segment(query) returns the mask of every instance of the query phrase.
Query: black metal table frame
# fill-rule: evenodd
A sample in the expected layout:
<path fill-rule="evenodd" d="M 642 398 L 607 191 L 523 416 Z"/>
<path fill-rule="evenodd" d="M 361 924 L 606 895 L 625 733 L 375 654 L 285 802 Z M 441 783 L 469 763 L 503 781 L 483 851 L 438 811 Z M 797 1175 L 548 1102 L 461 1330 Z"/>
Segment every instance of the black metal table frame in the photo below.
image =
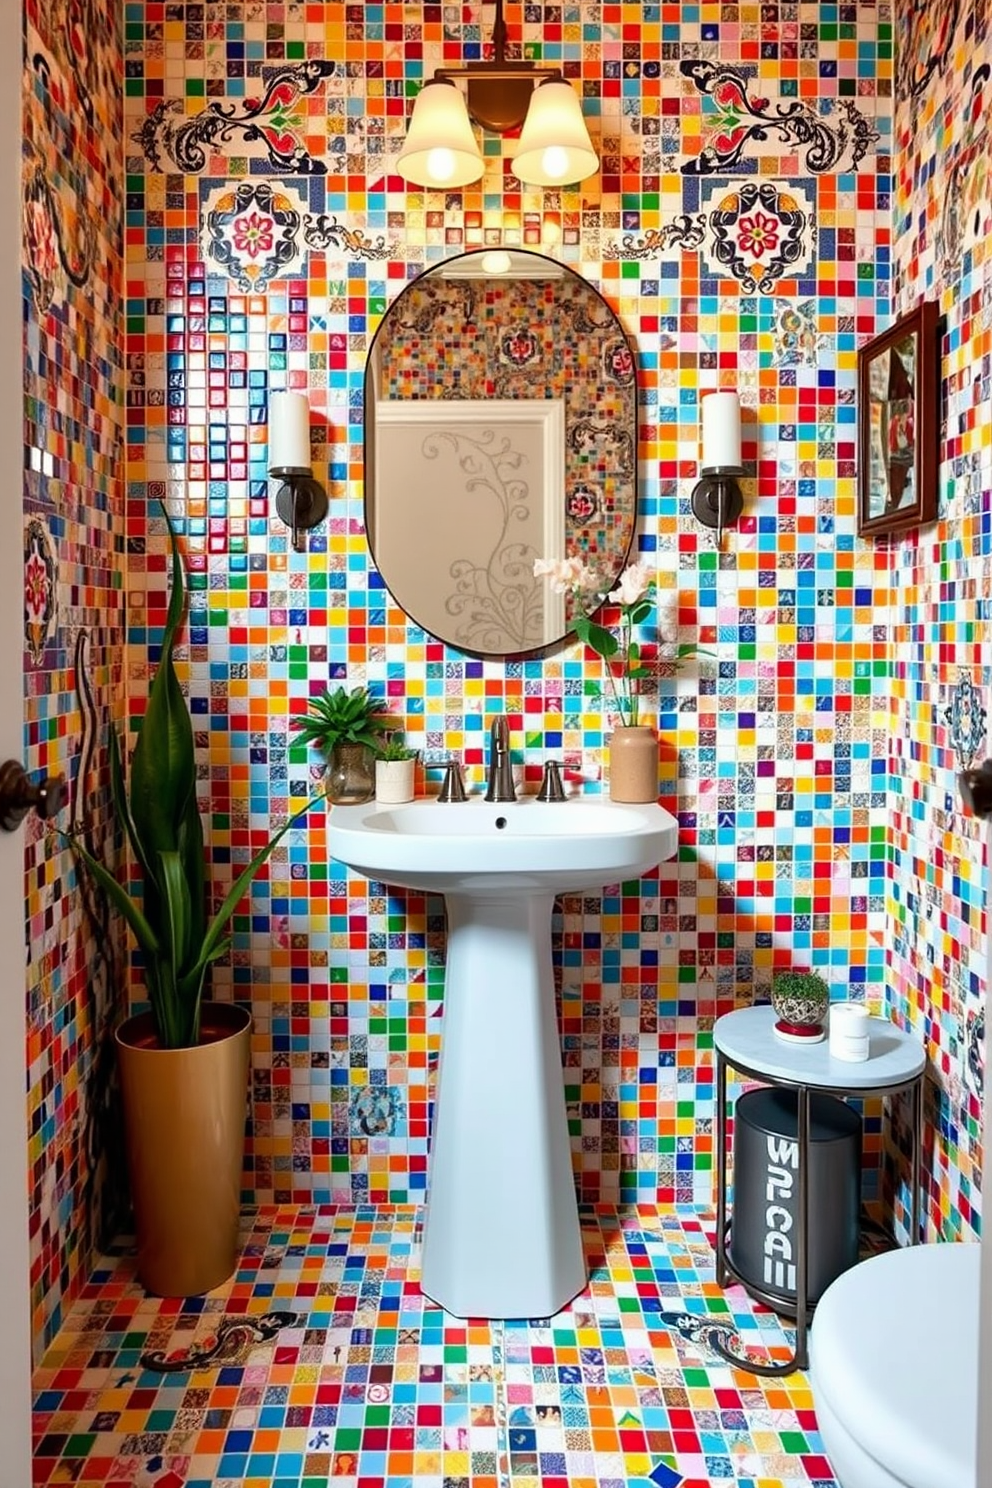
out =
<path fill-rule="evenodd" d="M 716 1069 L 717 1128 L 716 1137 L 716 1281 L 723 1289 L 731 1279 L 742 1284 L 751 1296 L 778 1312 L 783 1299 L 754 1286 L 737 1271 L 727 1255 L 727 1069 L 764 1085 L 797 1091 L 797 1123 L 796 1328 L 794 1352 L 790 1360 L 771 1364 L 748 1363 L 748 1371 L 758 1375 L 777 1376 L 808 1368 L 808 1324 L 813 1308 L 808 1301 L 808 1208 L 809 1104 L 811 1092 L 821 1092 L 849 1099 L 883 1098 L 909 1090 L 913 1090 L 913 1133 L 911 1163 L 911 1215 L 910 1244 L 918 1244 L 920 1227 L 925 1065 L 911 1078 L 872 1086 L 831 1086 L 772 1075 L 739 1063 L 714 1045 Z"/>

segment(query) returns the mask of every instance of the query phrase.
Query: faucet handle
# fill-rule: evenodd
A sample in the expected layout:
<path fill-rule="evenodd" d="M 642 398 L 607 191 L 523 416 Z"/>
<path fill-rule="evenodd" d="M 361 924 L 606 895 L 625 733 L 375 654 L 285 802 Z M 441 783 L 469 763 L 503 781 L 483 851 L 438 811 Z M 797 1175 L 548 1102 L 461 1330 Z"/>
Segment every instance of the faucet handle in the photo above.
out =
<path fill-rule="evenodd" d="M 456 759 L 452 758 L 445 762 L 445 771 L 438 799 L 441 803 L 459 802 L 467 800 L 467 796 L 461 772 L 460 762 Z"/>
<path fill-rule="evenodd" d="M 566 799 L 560 771 L 560 763 L 555 760 L 549 760 L 545 762 L 543 779 L 536 798 L 541 802 L 560 801 Z"/>

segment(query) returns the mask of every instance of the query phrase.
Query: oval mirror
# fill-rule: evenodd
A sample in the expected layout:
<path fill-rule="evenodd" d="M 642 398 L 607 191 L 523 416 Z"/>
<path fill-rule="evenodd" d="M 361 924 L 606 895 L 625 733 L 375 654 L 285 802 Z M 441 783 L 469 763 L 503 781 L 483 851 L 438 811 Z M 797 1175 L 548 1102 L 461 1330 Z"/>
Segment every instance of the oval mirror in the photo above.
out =
<path fill-rule="evenodd" d="M 366 529 L 375 565 L 396 602 L 424 631 L 473 656 L 511 656 L 541 649 L 566 637 L 571 629 L 570 596 L 555 595 L 548 580 L 534 578 L 534 560 L 577 556 L 602 576 L 602 591 L 612 588 L 627 559 L 634 534 L 637 492 L 637 377 L 633 349 L 614 311 L 592 285 L 564 265 L 532 251 L 466 253 L 437 265 L 410 282 L 389 308 L 370 346 L 364 384 Z"/>

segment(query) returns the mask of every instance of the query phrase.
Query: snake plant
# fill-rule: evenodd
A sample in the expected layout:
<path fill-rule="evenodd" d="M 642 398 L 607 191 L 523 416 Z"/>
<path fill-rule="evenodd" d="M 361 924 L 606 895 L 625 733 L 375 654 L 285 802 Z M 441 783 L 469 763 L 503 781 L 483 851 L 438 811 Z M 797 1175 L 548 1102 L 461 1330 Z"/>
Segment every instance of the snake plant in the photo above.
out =
<path fill-rule="evenodd" d="M 143 954 L 143 976 L 161 1047 L 183 1048 L 199 1043 L 201 1007 L 208 967 L 226 952 L 231 942 L 226 927 L 247 889 L 285 833 L 315 804 L 313 799 L 287 820 L 239 874 L 213 918 L 208 920 L 202 821 L 196 799 L 196 763 L 192 723 L 173 664 L 173 650 L 185 611 L 184 571 L 175 532 L 166 512 L 171 552 L 172 584 L 160 659 L 150 690 L 126 785 L 116 731 L 111 726 L 109 744 L 112 800 L 141 873 L 141 888 L 137 898 L 74 835 L 65 839 L 128 924 Z"/>

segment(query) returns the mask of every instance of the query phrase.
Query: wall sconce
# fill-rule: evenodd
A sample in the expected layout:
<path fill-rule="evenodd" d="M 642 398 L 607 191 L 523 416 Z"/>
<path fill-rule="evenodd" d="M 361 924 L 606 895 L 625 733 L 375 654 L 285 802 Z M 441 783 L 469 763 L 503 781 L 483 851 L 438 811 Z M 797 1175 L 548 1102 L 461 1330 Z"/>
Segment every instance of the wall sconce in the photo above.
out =
<path fill-rule="evenodd" d="M 699 480 L 691 493 L 691 509 L 696 518 L 706 526 L 716 528 L 716 548 L 721 548 L 723 530 L 738 519 L 743 507 L 743 496 L 737 479 L 745 473 L 741 461 L 741 425 L 739 397 L 735 391 L 708 393 L 701 398 L 702 452 Z"/>
<path fill-rule="evenodd" d="M 328 499 L 323 487 L 312 475 L 308 398 L 303 392 L 280 391 L 269 394 L 269 475 L 282 481 L 275 498 L 276 513 L 291 530 L 293 551 L 304 552 L 303 530 L 312 528 L 323 519 L 328 509 Z"/>
<path fill-rule="evenodd" d="M 499 135 L 524 125 L 510 165 L 522 183 L 550 187 L 581 181 L 595 172 L 599 163 L 583 118 L 578 97 L 559 69 L 544 68 L 527 61 L 506 60 L 506 31 L 501 0 L 496 0 L 492 60 L 438 69 L 417 95 L 405 143 L 397 159 L 396 170 L 409 183 L 437 189 L 456 189 L 481 178 L 485 162 L 471 126 L 471 120 Z M 454 79 L 466 79 L 466 93 L 457 88 Z"/>

